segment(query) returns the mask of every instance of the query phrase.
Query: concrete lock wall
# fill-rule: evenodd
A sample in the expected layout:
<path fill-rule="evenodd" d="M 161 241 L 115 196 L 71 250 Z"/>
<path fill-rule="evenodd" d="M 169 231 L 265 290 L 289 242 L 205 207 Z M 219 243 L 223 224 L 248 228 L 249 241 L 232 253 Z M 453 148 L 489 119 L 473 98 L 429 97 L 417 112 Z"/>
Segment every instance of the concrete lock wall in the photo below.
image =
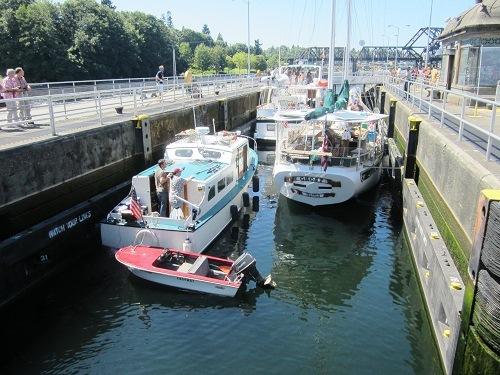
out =
<path fill-rule="evenodd" d="M 145 167 L 143 152 L 142 129 L 136 127 L 132 120 L 72 134 L 56 137 L 52 139 L 1 151 L 0 166 L 2 173 L 0 177 L 0 220 L 3 224 L 0 230 L 0 241 L 59 212 L 129 179 L 136 173 Z M 198 125 L 209 125 L 212 130 L 212 118 L 215 119 L 217 129 L 231 129 L 255 118 L 255 108 L 259 100 L 259 91 L 225 99 L 223 98 L 202 104 L 195 109 Z M 155 156 L 163 155 L 165 145 L 173 140 L 174 135 L 182 130 L 193 127 L 193 111 L 190 107 L 155 115 L 150 118 L 151 142 Z M 224 117 L 224 106 L 227 106 L 228 117 Z"/>
<path fill-rule="evenodd" d="M 403 180 L 403 218 L 405 225 L 406 235 L 408 239 L 421 288 L 425 297 L 427 310 L 429 314 L 441 357 L 447 374 L 452 372 L 458 340 L 460 333 L 462 308 L 464 297 L 464 285 L 459 273 L 430 213 L 414 180 L 407 179 Z"/>
<path fill-rule="evenodd" d="M 0 166 L 2 173 L 0 179 L 0 217 L 2 224 L 0 231 L 0 238 L 4 238 L 36 223 L 109 188 L 121 182 L 140 165 L 140 146 L 137 142 L 131 122 L 125 122 L 74 134 L 61 136 L 52 139 L 2 151 L 0 159 Z"/>

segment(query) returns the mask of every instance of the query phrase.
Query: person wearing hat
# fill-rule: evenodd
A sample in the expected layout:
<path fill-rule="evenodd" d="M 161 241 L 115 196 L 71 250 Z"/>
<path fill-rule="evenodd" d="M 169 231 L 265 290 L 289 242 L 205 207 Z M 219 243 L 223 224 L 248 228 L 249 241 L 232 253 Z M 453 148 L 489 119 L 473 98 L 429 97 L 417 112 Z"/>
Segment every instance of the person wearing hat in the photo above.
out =
<path fill-rule="evenodd" d="M 160 217 L 167 217 L 168 206 L 169 198 L 169 181 L 167 173 L 164 169 L 166 165 L 165 159 L 160 159 L 158 162 L 158 166 L 155 172 L 155 183 L 156 187 L 157 195 L 160 205 Z"/>
<path fill-rule="evenodd" d="M 183 215 L 182 208 L 183 203 L 178 197 L 184 198 L 184 187 L 187 182 L 192 179 L 192 177 L 187 180 L 180 176 L 183 170 L 184 169 L 179 168 L 175 168 L 168 176 L 170 179 L 169 195 L 171 210 L 170 217 L 176 219 L 183 219 Z"/>

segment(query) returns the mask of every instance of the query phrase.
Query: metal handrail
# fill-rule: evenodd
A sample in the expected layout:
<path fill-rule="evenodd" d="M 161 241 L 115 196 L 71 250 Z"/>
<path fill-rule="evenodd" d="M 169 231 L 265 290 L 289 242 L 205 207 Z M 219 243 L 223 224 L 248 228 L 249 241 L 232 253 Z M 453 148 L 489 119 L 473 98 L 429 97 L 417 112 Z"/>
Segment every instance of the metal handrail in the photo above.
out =
<path fill-rule="evenodd" d="M 59 121 L 68 119 L 73 116 L 78 116 L 78 119 L 89 120 L 97 117 L 98 122 L 101 126 L 110 113 L 118 112 L 118 107 L 125 109 L 126 113 L 136 115 L 141 108 L 147 108 L 161 112 L 165 110 L 165 105 L 177 102 L 181 99 L 182 106 L 189 105 L 201 100 L 203 96 L 233 93 L 243 88 L 251 88 L 260 87 L 260 82 L 253 78 L 243 77 L 239 78 L 227 78 L 223 80 L 208 80 L 186 84 L 182 82 L 164 84 L 161 91 L 156 86 L 150 87 L 136 87 L 120 89 L 98 90 L 60 94 L 33 96 L 27 96 L 11 99 L 0 100 L 7 108 L 0 112 L 0 126 L 2 130 L 13 131 L 19 126 L 26 128 L 31 120 L 40 125 L 50 125 L 53 135 L 57 135 L 56 126 Z M 31 115 L 16 120 L 26 108 Z M 13 116 L 9 120 L 8 116 Z"/>
<path fill-rule="evenodd" d="M 458 121 L 458 141 L 463 141 L 464 127 L 466 126 L 474 131 L 473 135 L 486 142 L 485 156 L 488 161 L 492 153 L 493 142 L 500 142 L 500 137 L 494 133 L 497 109 L 500 105 L 500 102 L 487 99 L 473 94 L 465 93 L 461 91 L 451 90 L 430 83 L 402 79 L 395 77 L 386 76 L 384 86 L 392 93 L 402 99 L 410 102 L 422 111 L 424 102 L 427 106 L 427 116 L 429 119 L 433 117 L 439 120 L 441 128 L 444 126 L 445 117 L 451 118 Z M 485 129 L 470 121 L 466 117 L 465 111 L 466 107 L 473 107 L 476 113 L 478 108 L 478 103 L 491 107 L 491 112 L 488 129 Z M 450 103 L 449 97 L 455 97 L 460 105 L 460 114 L 458 115 L 448 110 L 446 105 Z M 434 94 L 436 92 L 441 93 L 443 100 L 439 99 L 443 106 L 435 104 Z M 429 95 L 429 100 L 423 98 L 423 91 L 428 91 Z M 432 111 L 437 112 L 437 117 L 433 116 Z M 479 134 L 487 138 L 486 140 L 482 139 Z M 419 88 L 417 96 L 415 88 Z M 401 88 L 401 84 L 408 89 Z M 411 86 L 413 86 L 414 90 L 410 90 Z"/>

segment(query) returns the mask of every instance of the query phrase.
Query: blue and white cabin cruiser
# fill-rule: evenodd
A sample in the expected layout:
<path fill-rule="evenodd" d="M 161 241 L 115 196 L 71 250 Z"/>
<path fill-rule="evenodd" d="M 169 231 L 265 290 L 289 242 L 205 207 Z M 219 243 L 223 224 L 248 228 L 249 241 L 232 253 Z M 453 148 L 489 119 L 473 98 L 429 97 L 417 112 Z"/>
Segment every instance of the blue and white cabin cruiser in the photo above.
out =
<path fill-rule="evenodd" d="M 344 202 L 372 188 L 379 182 L 382 170 L 381 165 L 386 134 L 385 115 L 362 111 L 340 110 L 309 121 L 304 121 L 299 127 L 291 128 L 278 123 L 278 135 L 276 147 L 276 157 L 273 175 L 275 185 L 282 195 L 291 200 L 312 206 L 332 205 Z"/>
<path fill-rule="evenodd" d="M 183 197 L 178 197 L 183 203 L 181 218 L 159 217 L 159 203 L 156 198 L 154 175 L 157 165 L 153 166 L 142 172 L 132 178 L 132 189 L 135 193 L 142 211 L 142 220 L 133 215 L 132 196 L 126 197 L 112 210 L 101 224 L 102 245 L 115 249 L 134 244 L 138 233 L 143 236 L 144 244 L 166 248 L 183 248 L 190 251 L 203 252 L 238 214 L 240 209 L 250 201 L 246 190 L 252 182 L 254 191 L 258 191 L 258 178 L 253 179 L 258 161 L 256 152 L 249 147 L 249 138 L 234 132 L 220 132 L 210 136 L 208 127 L 199 127 L 182 132 L 176 136 L 176 141 L 166 146 L 165 155 L 167 173 L 179 168 L 183 169 L 182 177 L 186 180 Z"/>

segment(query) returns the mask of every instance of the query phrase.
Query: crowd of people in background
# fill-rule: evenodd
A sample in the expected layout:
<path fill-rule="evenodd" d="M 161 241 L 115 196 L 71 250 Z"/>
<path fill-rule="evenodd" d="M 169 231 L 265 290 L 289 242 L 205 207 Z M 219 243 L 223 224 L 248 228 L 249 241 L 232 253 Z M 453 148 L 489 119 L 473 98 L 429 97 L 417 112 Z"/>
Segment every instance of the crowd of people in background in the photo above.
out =
<path fill-rule="evenodd" d="M 24 76 L 24 71 L 22 67 L 18 67 L 15 69 L 7 69 L 5 78 L 0 83 L 0 92 L 3 99 L 13 99 L 22 98 L 29 95 L 31 88 Z M 7 123 L 12 124 L 27 123 L 32 124 L 31 107 L 28 101 L 8 100 L 4 103 L 7 109 Z"/>

